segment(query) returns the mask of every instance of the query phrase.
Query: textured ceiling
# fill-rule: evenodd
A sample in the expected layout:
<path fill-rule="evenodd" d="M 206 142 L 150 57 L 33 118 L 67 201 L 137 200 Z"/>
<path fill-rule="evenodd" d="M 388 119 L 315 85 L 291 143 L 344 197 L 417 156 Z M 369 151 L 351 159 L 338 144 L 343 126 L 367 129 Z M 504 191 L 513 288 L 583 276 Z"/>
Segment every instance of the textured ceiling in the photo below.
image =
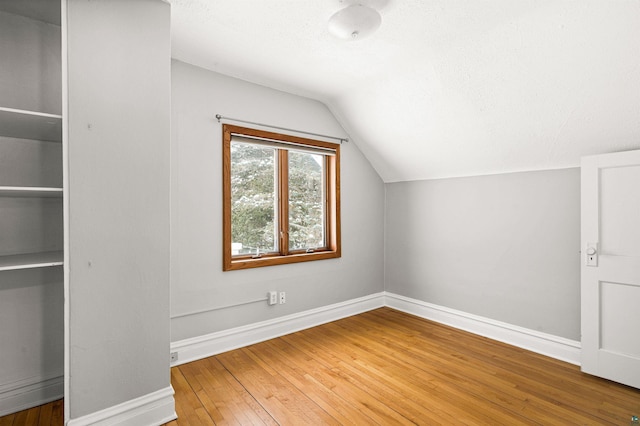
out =
<path fill-rule="evenodd" d="M 382 26 L 372 37 L 352 42 L 339 41 L 328 33 L 327 21 L 333 13 L 352 2 L 346 0 L 172 0 L 172 57 L 208 69 L 278 89 L 314 98 L 326 103 L 360 149 L 364 152 L 385 182 L 559 168 L 579 166 L 580 156 L 640 148 L 640 0 L 363 0 L 358 3 L 371 5 L 382 14 Z"/>

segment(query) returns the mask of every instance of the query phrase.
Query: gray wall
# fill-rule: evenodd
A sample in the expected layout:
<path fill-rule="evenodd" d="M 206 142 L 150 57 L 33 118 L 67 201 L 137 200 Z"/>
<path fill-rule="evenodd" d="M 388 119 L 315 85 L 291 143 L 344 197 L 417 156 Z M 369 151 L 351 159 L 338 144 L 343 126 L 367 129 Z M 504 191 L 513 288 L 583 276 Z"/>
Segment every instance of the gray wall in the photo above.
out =
<path fill-rule="evenodd" d="M 462 178 L 394 183 L 386 185 L 386 253 L 385 286 L 387 291 L 416 299 L 570 339 L 580 340 L 580 175 L 577 169 L 571 169 Z"/>
<path fill-rule="evenodd" d="M 77 418 L 169 387 L 169 257 L 170 45 L 170 5 L 161 0 L 140 0 L 129 2 L 70 0 L 68 6 L 68 136 L 69 200 L 68 369 L 66 373 L 69 391 L 65 397 L 70 405 L 70 418 Z"/>
<path fill-rule="evenodd" d="M 342 241 L 342 258 L 229 272 L 222 272 L 222 166 L 221 125 L 213 118 L 217 114 L 258 122 L 332 135 L 343 136 L 344 132 L 327 108 L 319 102 L 228 77 L 174 60 L 172 68 L 172 120 L 171 165 L 172 216 L 171 223 L 171 284 L 172 342 L 319 307 L 383 291 L 383 242 L 384 184 L 353 142 L 343 144 L 341 149 Z M 231 308 L 224 308 L 177 318 L 182 314 L 264 298 L 269 290 L 287 291 L 287 304 L 270 306 L 264 301 Z"/>
<path fill-rule="evenodd" d="M 60 26 L 46 23 L 17 15 L 0 12 L 0 54 L 2 54 L 2 65 L 0 69 L 0 103 L 3 107 L 44 112 L 51 114 L 61 114 L 61 99 L 60 84 L 61 80 L 60 51 Z"/>

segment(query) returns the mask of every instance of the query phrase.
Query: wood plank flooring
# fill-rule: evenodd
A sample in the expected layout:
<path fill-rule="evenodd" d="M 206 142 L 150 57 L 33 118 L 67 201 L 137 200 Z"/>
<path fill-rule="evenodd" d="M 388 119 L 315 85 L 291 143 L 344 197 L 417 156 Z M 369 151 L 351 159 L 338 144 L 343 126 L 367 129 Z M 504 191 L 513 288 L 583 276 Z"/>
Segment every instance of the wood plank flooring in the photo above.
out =
<path fill-rule="evenodd" d="M 0 426 L 62 426 L 64 422 L 63 411 L 63 400 L 59 400 L 6 416 L 0 418 Z"/>
<path fill-rule="evenodd" d="M 179 419 L 167 426 L 235 424 L 242 425 L 389 425 L 394 424 L 447 425 L 454 424 L 477 425 L 628 425 L 632 414 L 640 415 L 640 390 L 628 387 L 581 373 L 578 367 L 387 308 L 376 310 L 173 368 L 171 372 Z M 0 425 L 62 425 L 62 404 L 57 402 L 2 418 Z"/>

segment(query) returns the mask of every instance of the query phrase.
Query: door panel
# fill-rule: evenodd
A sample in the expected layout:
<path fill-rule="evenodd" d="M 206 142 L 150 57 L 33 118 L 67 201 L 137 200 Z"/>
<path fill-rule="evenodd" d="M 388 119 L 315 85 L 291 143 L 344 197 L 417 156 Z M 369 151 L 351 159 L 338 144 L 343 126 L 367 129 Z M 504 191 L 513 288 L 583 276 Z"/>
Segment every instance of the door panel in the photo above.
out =
<path fill-rule="evenodd" d="M 640 387 L 640 279 L 640 150 L 582 158 L 581 190 L 581 228 L 582 264 L 581 285 L 582 349 L 582 371 L 639 388 Z M 588 248 L 595 249 L 595 255 Z"/>
<path fill-rule="evenodd" d="M 600 232 L 601 254 L 629 256 L 640 256 L 640 191 L 638 187 L 640 183 L 640 166 L 614 168 L 605 168 L 600 170 Z"/>
<path fill-rule="evenodd" d="M 601 322 L 600 326 L 601 342 L 601 349 L 610 352 L 640 357 L 640 339 L 631 337 L 638 335 L 637 324 L 640 324 L 640 310 L 635 302 L 640 299 L 640 286 L 619 283 L 601 282 Z"/>

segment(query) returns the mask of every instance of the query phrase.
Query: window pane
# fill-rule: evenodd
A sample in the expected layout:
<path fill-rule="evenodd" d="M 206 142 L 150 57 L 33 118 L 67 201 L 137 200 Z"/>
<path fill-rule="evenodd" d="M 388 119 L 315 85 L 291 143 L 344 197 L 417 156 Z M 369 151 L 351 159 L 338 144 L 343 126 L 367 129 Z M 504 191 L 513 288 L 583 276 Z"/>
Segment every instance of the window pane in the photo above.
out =
<path fill-rule="evenodd" d="M 325 240 L 324 181 L 324 168 L 325 158 L 321 155 L 293 151 L 289 151 L 289 247 L 290 251 L 313 248 L 322 248 L 326 246 Z"/>
<path fill-rule="evenodd" d="M 253 254 L 278 251 L 277 225 L 276 166 L 276 150 L 268 147 L 239 143 L 231 143 L 231 215 L 232 255 Z"/>

